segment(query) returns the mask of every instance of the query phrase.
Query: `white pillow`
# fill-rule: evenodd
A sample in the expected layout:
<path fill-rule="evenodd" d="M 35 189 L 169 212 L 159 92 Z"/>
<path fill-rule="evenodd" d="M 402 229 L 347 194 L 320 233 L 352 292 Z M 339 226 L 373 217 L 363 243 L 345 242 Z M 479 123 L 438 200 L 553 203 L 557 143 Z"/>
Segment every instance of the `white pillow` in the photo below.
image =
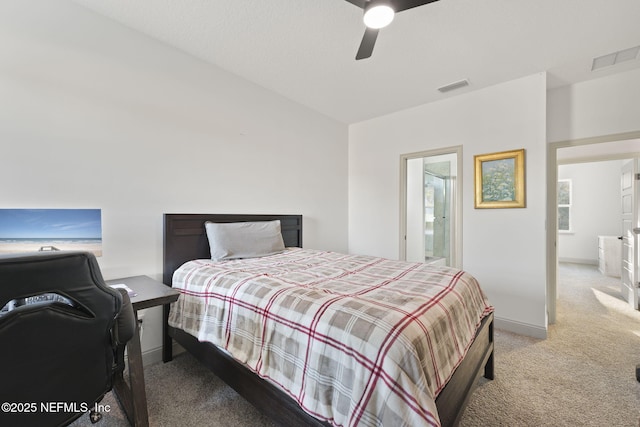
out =
<path fill-rule="evenodd" d="M 223 260 L 243 258 L 252 258 L 266 256 L 283 252 L 285 248 L 281 232 L 281 225 L 279 220 L 272 221 L 221 223 L 206 222 L 205 227 L 210 246 L 211 258 L 215 260 Z"/>

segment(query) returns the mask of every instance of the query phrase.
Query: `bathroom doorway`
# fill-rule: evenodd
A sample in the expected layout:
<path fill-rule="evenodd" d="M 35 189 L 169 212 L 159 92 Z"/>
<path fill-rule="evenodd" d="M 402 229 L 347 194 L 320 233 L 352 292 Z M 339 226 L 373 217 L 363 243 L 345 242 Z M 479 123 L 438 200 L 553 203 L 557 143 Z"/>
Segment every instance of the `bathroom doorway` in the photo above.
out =
<path fill-rule="evenodd" d="M 447 149 L 409 154 L 401 156 L 401 181 L 403 188 L 401 192 L 403 199 L 401 206 L 401 258 L 408 261 L 423 262 L 456 267 L 461 266 L 461 228 L 460 173 L 461 146 Z"/>

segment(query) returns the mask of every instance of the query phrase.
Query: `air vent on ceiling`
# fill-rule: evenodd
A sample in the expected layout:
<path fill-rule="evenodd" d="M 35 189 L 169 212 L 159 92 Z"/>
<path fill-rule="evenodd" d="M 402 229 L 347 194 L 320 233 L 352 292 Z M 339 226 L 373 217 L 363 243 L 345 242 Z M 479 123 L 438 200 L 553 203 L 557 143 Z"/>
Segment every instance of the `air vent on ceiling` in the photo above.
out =
<path fill-rule="evenodd" d="M 462 79 L 464 80 L 457 81 L 438 88 L 439 91 L 444 93 L 450 91 L 470 85 L 467 79 Z"/>
<path fill-rule="evenodd" d="M 622 50 L 598 57 L 593 59 L 592 67 L 592 71 L 594 71 L 606 67 L 615 65 L 622 62 L 633 60 L 637 58 L 640 51 L 640 46 L 636 46 L 631 48 Z"/>

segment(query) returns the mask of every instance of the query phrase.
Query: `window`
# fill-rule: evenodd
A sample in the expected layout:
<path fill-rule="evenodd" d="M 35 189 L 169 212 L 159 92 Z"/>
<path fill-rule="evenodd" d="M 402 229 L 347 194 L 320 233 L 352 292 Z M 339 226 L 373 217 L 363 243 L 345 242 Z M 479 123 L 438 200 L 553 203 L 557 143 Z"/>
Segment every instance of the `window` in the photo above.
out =
<path fill-rule="evenodd" d="M 561 232 L 571 232 L 571 216 L 572 182 L 570 179 L 558 180 L 557 192 L 558 200 L 558 230 Z"/>

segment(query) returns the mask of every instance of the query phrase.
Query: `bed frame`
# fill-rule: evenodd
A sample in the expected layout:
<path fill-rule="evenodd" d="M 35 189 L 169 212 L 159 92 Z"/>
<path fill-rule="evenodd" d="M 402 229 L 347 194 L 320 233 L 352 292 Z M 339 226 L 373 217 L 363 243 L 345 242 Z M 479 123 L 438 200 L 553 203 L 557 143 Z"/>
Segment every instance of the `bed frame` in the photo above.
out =
<path fill-rule="evenodd" d="M 258 376 L 212 344 L 198 341 L 195 337 L 179 329 L 170 327 L 167 322 L 169 310 L 165 305 L 163 331 L 163 359 L 166 363 L 172 359 L 172 340 L 176 341 L 210 369 L 220 378 L 265 414 L 281 426 L 328 426 L 329 424 L 312 417 L 301 409 L 296 402 L 278 388 Z M 210 258 L 209 248 L 204 226 L 204 221 L 219 222 L 235 222 L 280 220 L 284 242 L 286 247 L 302 247 L 302 215 L 248 215 L 226 214 L 164 214 L 164 257 L 163 280 L 166 285 L 171 286 L 173 272 L 185 262 L 194 259 Z M 494 366 L 493 313 L 484 319 L 466 356 L 436 400 L 439 416 L 443 427 L 453 426 L 457 425 L 474 388 L 481 376 L 490 379 L 494 379 Z"/>

